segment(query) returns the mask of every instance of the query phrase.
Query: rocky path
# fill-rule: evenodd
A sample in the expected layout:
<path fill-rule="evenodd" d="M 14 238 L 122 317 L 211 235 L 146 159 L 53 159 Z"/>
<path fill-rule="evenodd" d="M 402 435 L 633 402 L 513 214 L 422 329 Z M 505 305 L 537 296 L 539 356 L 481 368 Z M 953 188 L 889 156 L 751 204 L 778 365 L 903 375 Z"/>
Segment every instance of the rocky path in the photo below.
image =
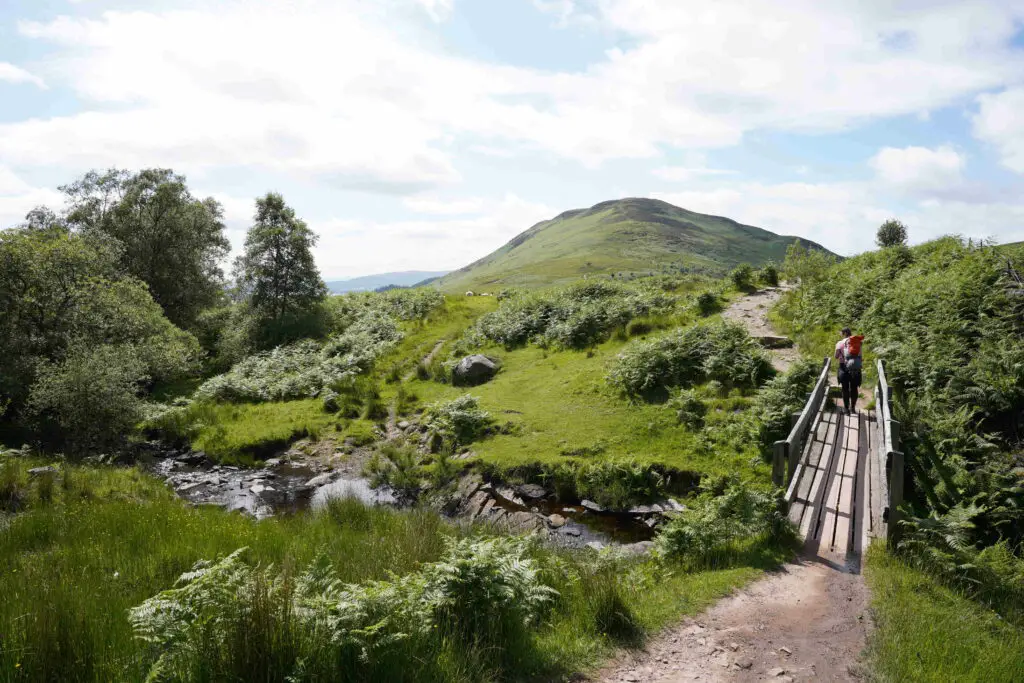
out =
<path fill-rule="evenodd" d="M 866 676 L 859 658 L 865 646 L 870 623 L 867 590 L 860 574 L 860 557 L 850 557 L 843 567 L 806 552 L 798 559 L 781 567 L 702 613 L 654 637 L 642 651 L 626 652 L 591 679 L 603 683 L 665 683 L 735 681 L 858 681 Z M 784 290 L 772 288 L 738 299 L 727 308 L 723 317 L 740 323 L 769 347 L 778 336 L 766 316 Z M 782 372 L 799 357 L 799 352 L 791 347 L 770 349 L 773 365 Z"/>
<path fill-rule="evenodd" d="M 664 683 L 737 681 L 859 681 L 865 675 L 858 658 L 865 645 L 869 625 L 867 592 L 859 574 L 840 570 L 811 558 L 790 563 L 719 603 L 694 619 L 689 619 L 653 639 L 642 652 L 626 654 L 594 679 L 603 683 Z"/>
<path fill-rule="evenodd" d="M 768 347 L 774 367 L 781 372 L 787 370 L 799 357 L 799 353 L 789 340 L 781 336 L 772 326 L 768 318 L 768 312 L 779 299 L 785 290 L 781 288 L 767 288 L 733 301 L 723 313 L 724 318 L 744 325 L 752 336 L 758 338 Z"/>

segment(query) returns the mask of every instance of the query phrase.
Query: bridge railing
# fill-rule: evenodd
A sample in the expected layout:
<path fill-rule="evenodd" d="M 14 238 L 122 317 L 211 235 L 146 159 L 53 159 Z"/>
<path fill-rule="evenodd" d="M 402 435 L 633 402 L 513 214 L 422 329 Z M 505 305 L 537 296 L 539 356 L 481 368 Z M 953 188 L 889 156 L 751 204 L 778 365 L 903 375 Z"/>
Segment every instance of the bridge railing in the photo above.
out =
<path fill-rule="evenodd" d="M 879 492 L 877 505 L 872 505 L 872 528 L 877 530 L 874 535 L 887 539 L 892 546 L 899 541 L 899 505 L 903 502 L 904 482 L 904 455 L 900 448 L 900 423 L 893 418 L 892 403 L 892 391 L 889 385 L 882 360 L 877 360 L 878 381 L 875 388 L 876 409 L 878 428 L 878 437 L 873 445 L 872 452 L 873 460 L 871 473 L 873 488 Z"/>
<path fill-rule="evenodd" d="M 819 377 L 801 412 L 795 416 L 793 425 L 786 439 L 777 441 L 773 444 L 773 455 L 772 478 L 775 485 L 781 487 L 797 479 L 797 473 L 804 444 L 824 400 L 828 393 L 831 358 L 825 357 Z"/>

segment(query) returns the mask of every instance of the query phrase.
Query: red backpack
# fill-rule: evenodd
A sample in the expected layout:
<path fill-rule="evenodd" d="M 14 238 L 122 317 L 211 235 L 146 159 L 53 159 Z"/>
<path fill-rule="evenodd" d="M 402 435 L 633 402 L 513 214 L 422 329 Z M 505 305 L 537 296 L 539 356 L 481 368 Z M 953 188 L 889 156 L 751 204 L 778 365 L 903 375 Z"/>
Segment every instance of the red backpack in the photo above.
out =
<path fill-rule="evenodd" d="M 864 335 L 858 335 L 854 336 L 850 336 L 846 342 L 846 355 L 851 356 L 861 356 L 861 351 L 862 343 L 864 339 Z"/>

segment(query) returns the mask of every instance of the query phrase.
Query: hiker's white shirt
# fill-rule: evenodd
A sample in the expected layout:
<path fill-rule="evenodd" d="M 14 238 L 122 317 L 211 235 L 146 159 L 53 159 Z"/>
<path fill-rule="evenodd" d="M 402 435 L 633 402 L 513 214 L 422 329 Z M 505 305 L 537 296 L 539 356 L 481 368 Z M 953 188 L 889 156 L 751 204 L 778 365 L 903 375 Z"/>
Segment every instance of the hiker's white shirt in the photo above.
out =
<path fill-rule="evenodd" d="M 834 358 L 842 361 L 845 360 L 847 344 L 849 337 L 848 337 L 841 340 L 836 344 L 835 349 Z"/>

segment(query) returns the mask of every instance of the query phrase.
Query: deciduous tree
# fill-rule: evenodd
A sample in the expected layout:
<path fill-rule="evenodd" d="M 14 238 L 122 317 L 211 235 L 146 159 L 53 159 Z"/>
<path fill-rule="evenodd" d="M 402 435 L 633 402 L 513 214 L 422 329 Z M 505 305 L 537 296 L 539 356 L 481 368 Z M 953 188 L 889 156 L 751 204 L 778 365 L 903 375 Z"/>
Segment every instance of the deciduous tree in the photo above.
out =
<path fill-rule="evenodd" d="M 112 236 L 122 244 L 121 267 L 147 284 L 153 297 L 173 322 L 184 327 L 191 326 L 202 309 L 216 302 L 223 289 L 223 274 L 218 263 L 227 255 L 229 245 L 224 233 L 222 206 L 213 198 L 197 199 L 188 190 L 185 178 L 169 169 L 147 169 L 135 174 L 119 170 L 111 170 L 105 173 L 90 172 L 77 181 L 61 188 L 69 200 L 67 222 L 72 228 L 88 232 L 100 232 Z"/>

